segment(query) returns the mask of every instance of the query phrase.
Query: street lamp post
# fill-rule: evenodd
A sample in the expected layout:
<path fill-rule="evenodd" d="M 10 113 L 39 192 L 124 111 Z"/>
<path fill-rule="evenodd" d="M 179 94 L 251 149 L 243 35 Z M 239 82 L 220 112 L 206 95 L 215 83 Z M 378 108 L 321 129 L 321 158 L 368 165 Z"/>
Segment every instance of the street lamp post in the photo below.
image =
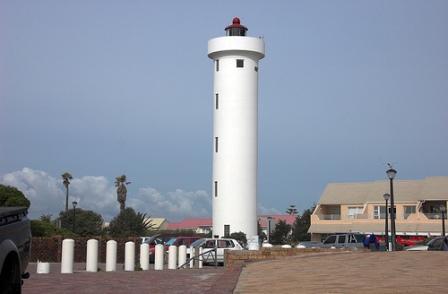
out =
<path fill-rule="evenodd" d="M 442 219 L 442 236 L 445 236 L 445 216 L 446 210 L 445 206 L 442 206 L 441 208 L 440 206 L 440 210 Z"/>
<path fill-rule="evenodd" d="M 390 191 L 391 209 L 390 213 L 391 223 L 391 231 L 392 251 L 396 251 L 396 237 L 395 216 L 395 210 L 394 199 L 393 186 L 393 182 L 394 178 L 397 173 L 397 172 L 389 163 L 389 168 L 386 172 L 387 175 L 390 181 Z"/>
<path fill-rule="evenodd" d="M 76 215 L 76 207 L 78 203 L 76 202 L 78 201 L 74 201 L 72 202 L 73 208 L 73 222 L 72 226 L 73 225 L 72 229 L 73 233 L 75 233 L 75 229 Z"/>
<path fill-rule="evenodd" d="M 267 237 L 267 242 L 270 243 L 270 239 L 271 225 L 271 221 L 272 217 L 267 217 L 268 224 Z"/>
<path fill-rule="evenodd" d="M 385 243 L 386 251 L 390 250 L 389 249 L 389 236 L 388 219 L 388 200 L 390 199 L 390 195 L 387 193 L 383 195 L 383 197 L 386 203 L 385 212 Z"/>

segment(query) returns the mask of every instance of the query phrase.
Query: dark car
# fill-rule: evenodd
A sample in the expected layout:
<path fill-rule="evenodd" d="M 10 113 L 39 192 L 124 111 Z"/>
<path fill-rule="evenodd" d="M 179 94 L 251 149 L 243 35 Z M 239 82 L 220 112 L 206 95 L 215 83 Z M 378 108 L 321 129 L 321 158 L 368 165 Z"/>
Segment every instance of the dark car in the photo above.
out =
<path fill-rule="evenodd" d="M 442 237 L 437 237 L 433 239 L 427 244 L 428 248 L 428 251 L 448 251 L 448 236 L 440 236 Z"/>

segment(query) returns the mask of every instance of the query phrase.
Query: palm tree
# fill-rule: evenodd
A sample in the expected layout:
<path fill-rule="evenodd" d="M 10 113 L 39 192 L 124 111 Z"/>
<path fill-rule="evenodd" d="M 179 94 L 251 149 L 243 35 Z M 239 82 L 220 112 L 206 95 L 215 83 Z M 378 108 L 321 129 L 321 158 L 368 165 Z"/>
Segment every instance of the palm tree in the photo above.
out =
<path fill-rule="evenodd" d="M 297 208 L 296 210 L 295 205 L 290 205 L 288 209 L 286 211 L 287 214 L 292 215 L 296 215 L 297 213 Z"/>
<path fill-rule="evenodd" d="M 66 195 L 65 212 L 69 211 L 68 210 L 68 204 L 69 188 L 70 180 L 74 179 L 73 178 L 72 175 L 68 172 L 64 172 L 66 173 L 62 174 L 63 183 L 66 189 Z"/>
<path fill-rule="evenodd" d="M 127 182 L 127 180 L 126 175 L 122 175 L 117 177 L 116 176 L 115 187 L 117 187 L 117 200 L 120 204 L 120 211 L 122 211 L 125 209 L 125 205 L 127 194 L 127 190 L 126 185 L 131 184 L 131 182 Z"/>

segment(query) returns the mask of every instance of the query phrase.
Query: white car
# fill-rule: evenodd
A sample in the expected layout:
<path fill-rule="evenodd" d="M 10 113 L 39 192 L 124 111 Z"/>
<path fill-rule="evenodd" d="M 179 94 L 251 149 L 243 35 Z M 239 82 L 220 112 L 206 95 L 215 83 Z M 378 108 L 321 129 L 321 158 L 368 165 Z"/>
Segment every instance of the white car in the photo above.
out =
<path fill-rule="evenodd" d="M 196 255 L 198 254 L 198 248 L 202 247 L 204 253 L 209 252 L 211 253 L 207 254 L 203 254 L 203 259 L 205 263 L 214 263 L 215 252 L 212 250 L 216 248 L 217 250 L 216 254 L 217 258 L 217 262 L 220 263 L 224 262 L 224 250 L 241 250 L 245 249 L 234 239 L 226 238 L 218 238 L 220 239 L 212 238 L 204 238 L 196 241 L 191 244 L 191 247 L 195 247 Z"/>

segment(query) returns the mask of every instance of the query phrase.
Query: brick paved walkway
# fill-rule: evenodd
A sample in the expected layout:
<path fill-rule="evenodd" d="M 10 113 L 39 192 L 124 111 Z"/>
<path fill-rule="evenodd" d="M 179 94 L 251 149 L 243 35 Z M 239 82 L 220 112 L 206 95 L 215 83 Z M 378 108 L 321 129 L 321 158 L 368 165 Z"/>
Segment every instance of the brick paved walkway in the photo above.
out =
<path fill-rule="evenodd" d="M 320 253 L 296 256 L 286 259 L 248 264 L 242 272 L 234 293 L 383 293 L 448 293 L 448 252 L 376 252 L 354 253 Z"/>
<path fill-rule="evenodd" d="M 84 271 L 85 267 L 84 264 L 75 264 L 75 274 L 60 274 L 60 264 L 51 264 L 51 273 L 46 275 L 36 274 L 36 264 L 30 264 L 27 270 L 31 273 L 31 277 L 25 281 L 23 288 L 23 293 L 37 294 L 66 293 L 93 293 L 97 294 L 110 293 L 232 293 L 242 269 L 236 268 L 229 270 L 222 267 L 205 267 L 202 269 L 193 269 L 171 270 L 156 271 L 152 270 L 147 271 L 125 272 L 121 270 L 114 272 L 104 272 L 104 265 L 99 266 L 103 270 L 96 273 L 89 273 Z M 121 266 L 116 267 L 121 269 Z"/>

